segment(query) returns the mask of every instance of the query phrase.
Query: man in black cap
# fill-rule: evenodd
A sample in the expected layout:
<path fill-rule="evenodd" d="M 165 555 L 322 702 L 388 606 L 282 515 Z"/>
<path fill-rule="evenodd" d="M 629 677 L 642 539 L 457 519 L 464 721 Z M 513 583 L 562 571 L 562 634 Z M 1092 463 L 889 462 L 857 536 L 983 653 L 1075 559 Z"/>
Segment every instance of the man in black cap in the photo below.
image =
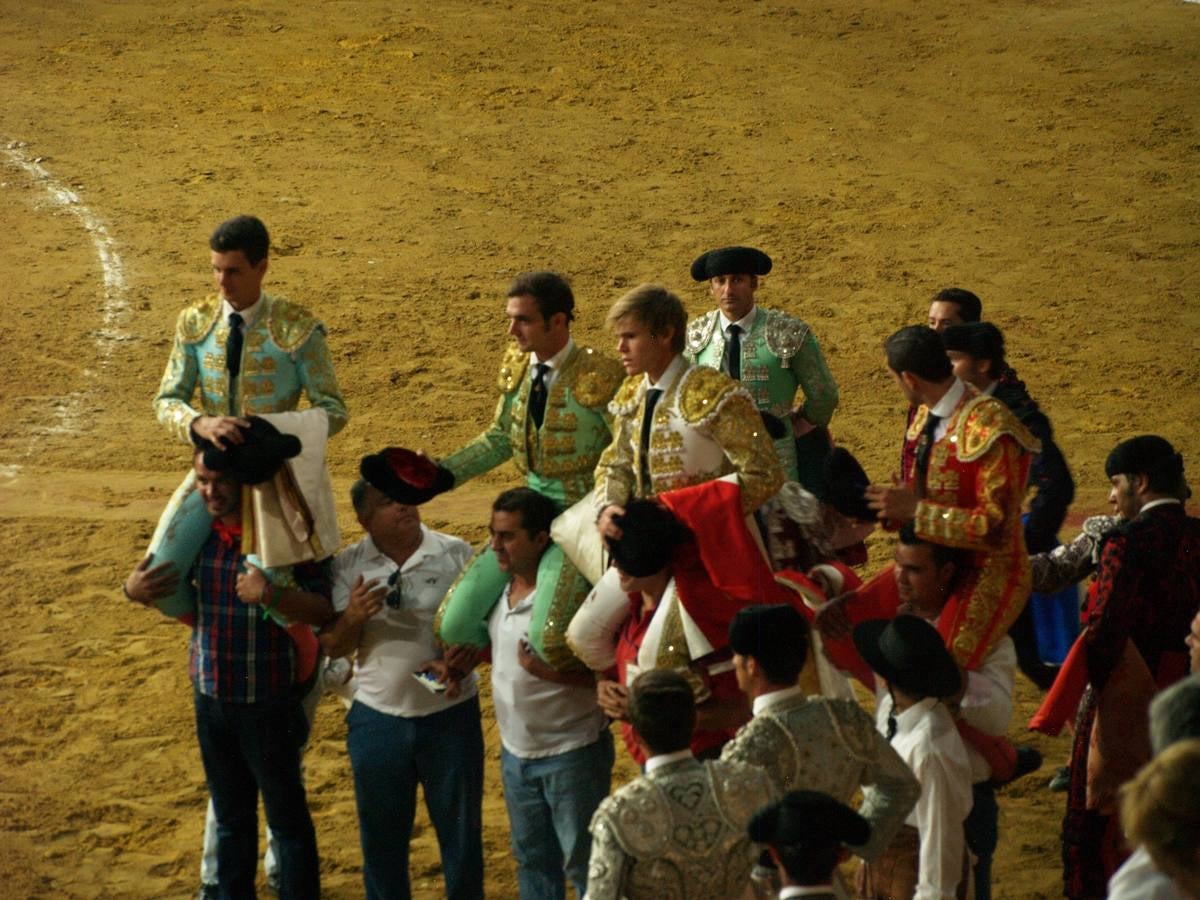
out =
<path fill-rule="evenodd" d="M 736 681 L 752 703 L 754 716 L 723 750 L 722 759 L 759 766 L 765 769 L 779 792 L 802 788 L 822 791 L 847 804 L 860 788 L 865 792 L 861 812 L 871 826 L 870 840 L 853 848 L 863 859 L 873 859 L 887 846 L 918 799 L 919 787 L 903 761 L 877 730 L 870 716 L 855 701 L 806 696 L 797 681 L 807 653 L 809 639 L 806 621 L 791 605 L 751 606 L 739 611 L 729 628 Z"/>
<path fill-rule="evenodd" d="M 719 307 L 695 319 L 688 325 L 686 354 L 695 364 L 717 368 L 744 384 L 759 409 L 793 425 L 788 434 L 774 443 L 789 480 L 800 482 L 811 491 L 820 486 L 821 464 L 828 441 L 827 434 L 809 434 L 828 425 L 838 404 L 838 388 L 809 325 L 783 312 L 757 307 L 755 300 L 759 277 L 771 272 L 772 260 L 763 252 L 753 248 L 736 246 L 707 251 L 693 262 L 690 275 L 698 282 L 706 282 Z"/>
<path fill-rule="evenodd" d="M 688 747 L 696 721 L 692 687 L 678 671 L 655 668 L 640 675 L 631 686 L 627 713 L 647 757 L 644 774 L 602 801 L 591 822 L 592 846 L 586 893 L 588 900 L 648 900 L 663 897 L 685 897 L 691 900 L 719 900 L 741 896 L 747 888 L 756 851 L 746 832 L 751 816 L 774 797 L 767 774 L 754 767 L 722 760 L 698 761 Z"/>
<path fill-rule="evenodd" d="M 190 573 L 196 596 L 190 656 L 198 740 L 217 823 L 218 895 L 233 897 L 253 896 L 257 851 L 257 805 L 259 792 L 278 850 L 281 897 L 318 898 L 319 868 L 315 833 L 307 805 L 299 760 L 310 727 L 301 702 L 306 686 L 297 680 L 299 660 L 295 644 L 279 620 L 322 626 L 332 617 L 325 566 L 313 563 L 295 565 L 290 578 L 269 579 L 246 560 L 242 546 L 242 502 L 244 486 L 270 479 L 285 460 L 300 453 L 299 440 L 279 433 L 261 419 L 250 419 L 225 450 L 201 439 L 193 456 L 197 488 L 213 526 Z M 153 566 L 147 556 L 127 578 L 122 588 L 129 599 L 148 605 L 174 594 L 177 580 L 168 564 Z"/>
<path fill-rule="evenodd" d="M 871 825 L 860 815 L 828 795 L 817 791 L 800 790 L 790 792 L 778 801 L 758 811 L 748 825 L 748 834 L 754 842 L 765 844 L 780 873 L 782 888 L 778 895 L 779 900 L 804 897 L 808 900 L 833 900 L 836 896 L 833 885 L 837 865 L 846 859 L 850 848 L 866 844 L 870 837 Z"/>
<path fill-rule="evenodd" d="M 421 521 L 420 506 L 445 488 L 449 474 L 424 457 L 396 447 L 362 458 L 359 478 L 350 491 L 357 519 L 367 535 L 340 553 L 334 563 L 333 604 L 340 616 L 320 637 L 330 657 L 357 656 L 357 688 L 347 718 L 347 747 L 353 772 L 363 858 L 364 893 L 367 898 L 408 897 L 411 893 L 408 866 L 418 784 L 422 787 L 441 851 L 446 896 L 452 900 L 477 900 L 483 896 L 483 853 L 481 833 L 483 778 L 483 741 L 475 674 L 453 668 L 436 646 L 432 621 L 443 596 L 472 556 L 471 546 L 461 539 L 429 529 Z"/>
<path fill-rule="evenodd" d="M 854 645 L 878 677 L 876 717 L 879 727 L 920 783 L 920 798 L 904 826 L 881 859 L 860 871 L 860 895 L 869 898 L 900 897 L 953 897 L 964 873 L 969 877 L 963 825 L 972 805 L 971 770 L 966 749 L 944 700 L 958 696 L 964 687 L 960 671 L 935 627 L 918 616 L 903 614 L 892 620 L 870 620 L 854 630 Z"/>
<path fill-rule="evenodd" d="M 1187 648 L 1183 640 L 1200 606 L 1200 520 L 1187 515 L 1179 498 L 1186 495 L 1183 459 L 1162 436 L 1143 435 L 1119 443 L 1106 460 L 1105 471 L 1112 485 L 1109 500 L 1125 522 L 1106 539 L 1101 555 L 1094 596 L 1085 613 L 1084 641 L 1089 684 L 1078 711 L 1070 768 L 1071 780 L 1063 829 L 1065 893 L 1069 898 L 1101 896 L 1120 856 L 1119 831 L 1111 814 L 1115 788 L 1150 758 L 1145 726 L 1147 704 L 1155 687 L 1163 688 L 1183 677 L 1187 670 Z M 1094 745 L 1107 749 L 1102 759 L 1090 759 Z"/>

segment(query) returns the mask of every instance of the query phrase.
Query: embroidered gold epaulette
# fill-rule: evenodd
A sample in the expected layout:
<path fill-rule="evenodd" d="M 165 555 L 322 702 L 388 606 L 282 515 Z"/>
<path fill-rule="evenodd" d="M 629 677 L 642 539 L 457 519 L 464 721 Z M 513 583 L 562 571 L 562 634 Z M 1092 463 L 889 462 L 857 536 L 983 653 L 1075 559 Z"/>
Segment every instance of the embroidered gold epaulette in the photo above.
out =
<path fill-rule="evenodd" d="M 632 415 L 637 408 L 639 401 L 639 390 L 644 382 L 644 376 L 639 374 L 626 377 L 618 389 L 608 407 L 609 411 L 615 415 Z"/>
<path fill-rule="evenodd" d="M 987 452 L 999 437 L 1006 434 L 1014 438 L 1021 447 L 1030 453 L 1039 453 L 1041 449 L 1040 441 L 1016 418 L 1004 403 L 989 395 L 980 395 L 967 401 L 959 415 L 957 429 L 958 459 L 965 462 L 972 462 Z"/>
<path fill-rule="evenodd" d="M 909 427 L 906 435 L 908 440 L 914 441 L 918 439 L 925 426 L 929 412 L 928 406 L 921 404 L 918 408 Z"/>
<path fill-rule="evenodd" d="M 686 421 L 692 424 L 697 424 L 711 415 L 729 395 L 740 389 L 738 384 L 719 370 L 702 366 L 696 366 L 683 373 L 680 388 L 680 409 Z"/>
<path fill-rule="evenodd" d="M 521 351 L 514 342 L 507 348 L 499 370 L 497 384 L 500 391 L 507 394 L 518 388 L 526 372 L 529 362 L 529 352 Z"/>
<path fill-rule="evenodd" d="M 269 301 L 267 325 L 272 339 L 277 346 L 285 352 L 291 353 L 302 347 L 314 330 L 323 326 L 307 309 L 284 299 L 264 295 L 264 300 Z"/>
<path fill-rule="evenodd" d="M 589 347 L 580 347 L 577 364 L 579 368 L 571 393 L 579 403 L 590 408 L 599 408 L 605 406 L 613 397 L 625 376 L 623 366 L 614 359 L 609 358 Z"/>
<path fill-rule="evenodd" d="M 205 338 L 211 330 L 218 319 L 220 314 L 221 304 L 220 298 L 216 296 L 211 296 L 185 307 L 181 312 L 177 321 L 177 336 L 184 344 L 196 344 Z"/>

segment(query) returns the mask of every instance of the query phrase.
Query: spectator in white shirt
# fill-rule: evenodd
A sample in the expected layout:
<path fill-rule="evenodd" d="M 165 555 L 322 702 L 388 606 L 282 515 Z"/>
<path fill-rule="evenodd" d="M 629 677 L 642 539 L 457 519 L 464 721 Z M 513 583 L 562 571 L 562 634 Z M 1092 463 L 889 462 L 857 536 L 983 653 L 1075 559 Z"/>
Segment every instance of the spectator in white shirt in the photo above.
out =
<path fill-rule="evenodd" d="M 408 854 L 416 806 L 416 790 L 419 782 L 441 848 L 446 896 L 455 900 L 476 900 L 483 897 L 482 813 L 483 743 L 475 675 L 452 669 L 434 644 L 433 620 L 440 601 L 471 556 L 471 547 L 461 539 L 430 530 L 420 522 L 419 505 L 438 492 L 438 471 L 431 462 L 409 451 L 390 449 L 364 458 L 360 467 L 363 478 L 352 487 L 351 496 L 358 520 L 368 535 L 339 554 L 334 565 L 333 603 L 340 616 L 320 637 L 323 645 L 332 658 L 357 654 L 357 689 L 347 717 L 347 744 L 353 772 L 362 850 L 365 895 L 369 898 L 409 898 Z"/>
<path fill-rule="evenodd" d="M 878 692 L 877 721 L 901 758 L 909 765 L 921 786 L 921 795 L 903 830 L 880 861 L 865 866 L 860 875 L 860 887 L 865 897 L 905 896 L 920 900 L 945 900 L 956 897 L 967 865 L 963 823 L 972 807 L 971 768 L 967 752 L 952 717 L 942 700 L 962 692 L 962 675 L 935 628 L 923 619 L 905 613 L 892 620 L 872 620 L 859 625 L 854 632 L 854 645 L 881 682 Z"/>
<path fill-rule="evenodd" d="M 581 899 L 585 893 L 591 842 L 588 823 L 600 802 L 608 795 L 614 756 L 613 739 L 597 702 L 594 679 L 588 670 L 558 671 L 541 659 L 527 642 L 540 561 L 550 542 L 549 528 L 556 511 L 553 501 L 527 487 L 504 491 L 493 504 L 490 528 L 492 550 L 508 582 L 487 623 L 490 641 L 492 695 L 501 741 L 501 771 L 521 900 L 559 900 L 565 898 L 567 880 Z"/>

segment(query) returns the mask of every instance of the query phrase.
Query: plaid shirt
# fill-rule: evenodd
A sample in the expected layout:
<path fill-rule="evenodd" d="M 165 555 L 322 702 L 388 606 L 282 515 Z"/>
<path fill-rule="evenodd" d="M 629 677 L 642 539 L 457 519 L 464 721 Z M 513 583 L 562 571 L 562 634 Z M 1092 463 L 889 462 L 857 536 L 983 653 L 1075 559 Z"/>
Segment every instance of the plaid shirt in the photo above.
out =
<path fill-rule="evenodd" d="M 215 530 L 204 544 L 193 570 L 197 596 L 196 616 L 191 644 L 189 671 L 194 685 L 201 693 L 226 702 L 253 703 L 285 695 L 292 687 L 295 674 L 295 646 L 287 631 L 270 618 L 264 618 L 261 605 L 244 603 L 236 596 L 236 576 L 245 569 L 245 558 L 240 551 L 240 540 L 228 545 Z M 329 588 L 324 566 L 309 563 L 296 566 L 294 573 L 301 588 L 328 596 Z"/>

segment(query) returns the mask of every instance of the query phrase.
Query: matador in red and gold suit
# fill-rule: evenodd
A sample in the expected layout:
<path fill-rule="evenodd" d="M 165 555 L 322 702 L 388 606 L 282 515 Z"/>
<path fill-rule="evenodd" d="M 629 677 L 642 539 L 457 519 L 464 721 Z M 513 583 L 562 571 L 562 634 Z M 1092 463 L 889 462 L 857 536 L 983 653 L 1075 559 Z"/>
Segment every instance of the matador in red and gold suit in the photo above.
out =
<path fill-rule="evenodd" d="M 1027 600 L 1031 584 L 1031 571 L 1022 528 L 1021 513 L 1031 456 L 1040 450 L 1040 443 L 1001 402 L 957 379 L 932 408 L 922 403 L 909 427 L 906 439 L 916 442 L 918 448 L 902 477 L 902 485 L 917 498 L 911 525 L 921 540 L 971 551 L 971 563 L 959 581 L 937 624 L 955 660 L 965 669 L 974 669 L 1008 630 Z M 899 602 L 893 569 L 890 565 L 860 589 L 845 610 L 851 623 L 894 616 Z M 889 528 L 908 524 L 888 521 Z"/>

